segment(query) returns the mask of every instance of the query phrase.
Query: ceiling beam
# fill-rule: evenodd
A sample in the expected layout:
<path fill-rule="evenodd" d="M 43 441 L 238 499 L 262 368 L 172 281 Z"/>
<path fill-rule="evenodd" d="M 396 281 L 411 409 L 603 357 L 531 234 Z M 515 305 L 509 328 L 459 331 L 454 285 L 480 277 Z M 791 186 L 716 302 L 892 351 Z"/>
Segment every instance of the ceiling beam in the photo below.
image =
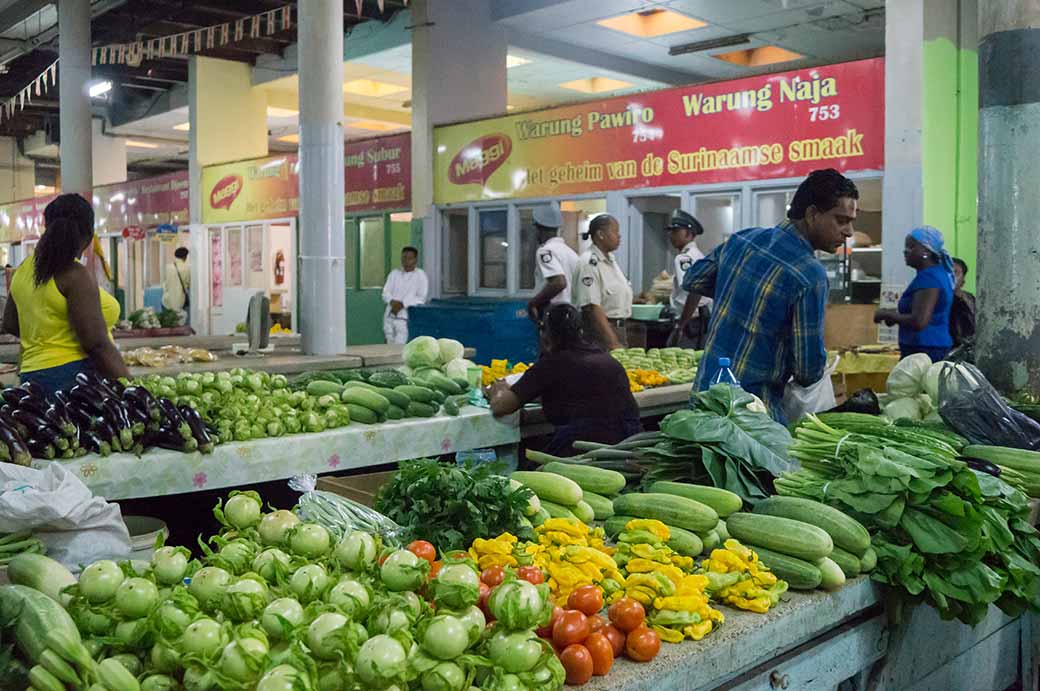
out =
<path fill-rule="evenodd" d="M 706 75 L 688 71 L 667 68 L 586 47 L 574 45 L 516 30 L 507 30 L 507 39 L 510 46 L 597 68 L 672 85 L 682 85 L 709 79 Z M 662 51 L 668 50 L 662 47 Z"/>
<path fill-rule="evenodd" d="M 530 13 L 539 10 L 558 6 L 561 4 L 560 0 L 497 0 L 494 4 L 492 11 L 492 17 L 496 20 L 508 19 Z"/>
<path fill-rule="evenodd" d="M 344 117 L 387 122 L 410 127 L 412 122 L 411 113 L 364 105 L 350 102 L 348 94 L 344 107 Z M 297 110 L 299 106 L 297 94 L 287 90 L 271 89 L 267 90 L 268 98 L 266 103 L 270 106 Z M 349 123 L 345 123 L 348 128 Z"/>
<path fill-rule="evenodd" d="M 9 49 L 0 53 L 0 66 L 20 56 L 30 52 L 56 38 L 58 34 L 58 27 L 56 23 L 39 34 L 23 42 L 21 47 Z M 91 16 L 92 20 L 103 14 L 124 4 L 128 0 L 100 0 L 91 7 Z"/>

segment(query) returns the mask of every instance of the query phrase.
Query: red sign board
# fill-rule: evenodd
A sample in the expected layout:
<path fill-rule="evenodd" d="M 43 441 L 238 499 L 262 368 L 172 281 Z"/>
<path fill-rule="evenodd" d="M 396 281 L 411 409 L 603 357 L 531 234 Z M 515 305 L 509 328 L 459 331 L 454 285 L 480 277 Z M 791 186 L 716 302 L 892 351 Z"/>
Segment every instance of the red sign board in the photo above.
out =
<path fill-rule="evenodd" d="M 203 188 L 208 200 L 203 211 L 203 223 L 214 223 L 284 217 L 297 214 L 299 209 L 299 160 L 296 154 L 279 156 L 207 167 L 203 171 Z M 345 179 L 345 208 L 348 213 L 385 210 L 408 209 L 411 205 L 411 181 L 410 134 L 405 134 L 347 143 L 344 151 Z"/>
<path fill-rule="evenodd" d="M 669 89 L 436 128 L 435 200 L 439 203 L 523 197 L 557 196 L 638 188 L 702 184 L 803 176 L 815 169 L 833 167 L 843 171 L 880 170 L 884 164 L 884 61 L 879 58 L 702 85 Z"/>

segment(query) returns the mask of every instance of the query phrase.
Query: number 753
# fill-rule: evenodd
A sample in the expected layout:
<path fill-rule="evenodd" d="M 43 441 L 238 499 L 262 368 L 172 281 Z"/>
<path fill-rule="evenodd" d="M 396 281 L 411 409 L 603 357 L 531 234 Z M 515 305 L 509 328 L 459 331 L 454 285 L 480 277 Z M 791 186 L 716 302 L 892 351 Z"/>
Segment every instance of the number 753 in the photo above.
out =
<path fill-rule="evenodd" d="M 831 104 L 833 105 L 815 106 L 809 107 L 810 115 L 810 121 L 814 122 L 816 121 L 837 120 L 840 116 L 840 104 Z"/>

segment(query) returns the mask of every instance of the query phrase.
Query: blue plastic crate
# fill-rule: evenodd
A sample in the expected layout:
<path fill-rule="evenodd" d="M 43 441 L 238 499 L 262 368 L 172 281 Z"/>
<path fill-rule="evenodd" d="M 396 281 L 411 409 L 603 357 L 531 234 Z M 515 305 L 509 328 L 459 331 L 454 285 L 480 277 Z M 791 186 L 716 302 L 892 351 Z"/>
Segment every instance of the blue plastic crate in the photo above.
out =
<path fill-rule="evenodd" d="M 526 301 L 479 298 L 458 298 L 454 299 L 436 299 L 427 304 L 409 308 L 409 338 L 425 335 L 441 338 L 453 338 L 476 350 L 475 361 L 486 364 L 493 358 L 504 358 L 514 362 L 533 362 L 538 356 L 539 350 L 537 330 L 528 318 Z"/>

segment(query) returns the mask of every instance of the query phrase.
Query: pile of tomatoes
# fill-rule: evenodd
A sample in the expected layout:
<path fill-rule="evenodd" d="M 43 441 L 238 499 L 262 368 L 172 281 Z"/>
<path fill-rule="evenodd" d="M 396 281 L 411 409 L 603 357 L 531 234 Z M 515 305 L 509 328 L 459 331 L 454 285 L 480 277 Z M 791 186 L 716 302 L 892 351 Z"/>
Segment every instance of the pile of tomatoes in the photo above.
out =
<path fill-rule="evenodd" d="M 637 600 L 626 598 L 617 601 L 607 609 L 607 621 L 601 615 L 604 605 L 602 589 L 594 585 L 585 585 L 574 590 L 568 598 L 567 608 L 555 607 L 549 626 L 537 630 L 539 636 L 551 641 L 567 673 L 566 681 L 570 685 L 581 685 L 589 681 L 592 676 L 603 676 L 609 672 L 615 659 L 623 655 L 636 662 L 649 662 L 659 653 L 660 639 L 657 633 L 645 625 L 645 610 Z"/>

